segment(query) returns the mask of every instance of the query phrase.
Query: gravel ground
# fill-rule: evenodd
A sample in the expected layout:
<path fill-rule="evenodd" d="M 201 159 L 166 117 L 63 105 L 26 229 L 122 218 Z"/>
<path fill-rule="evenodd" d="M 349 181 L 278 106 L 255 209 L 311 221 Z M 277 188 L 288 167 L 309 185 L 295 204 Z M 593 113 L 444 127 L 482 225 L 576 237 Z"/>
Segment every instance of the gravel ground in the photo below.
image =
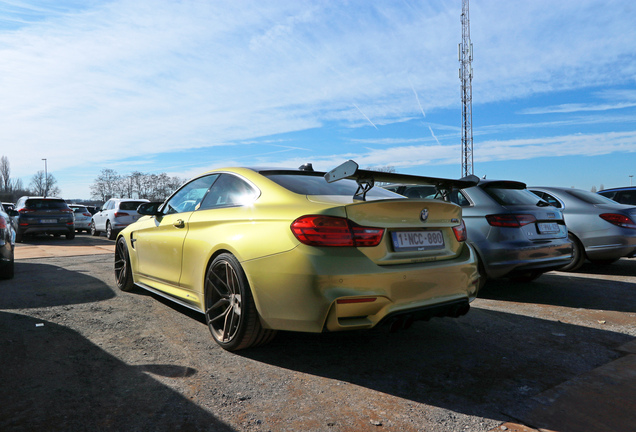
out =
<path fill-rule="evenodd" d="M 408 330 L 391 334 L 383 328 L 362 332 L 330 334 L 304 334 L 281 332 L 268 346 L 228 354 L 214 343 L 201 316 L 142 291 L 119 293 L 112 278 L 112 255 L 17 260 L 15 280 L 0 282 L 0 380 L 3 388 L 0 409 L 0 430 L 261 431 L 489 431 L 514 418 L 508 413 L 515 413 L 531 397 L 623 355 L 616 348 L 636 338 L 636 260 L 623 260 L 603 270 L 587 266 L 578 274 L 550 273 L 529 284 L 491 283 L 466 317 L 417 322 Z"/>

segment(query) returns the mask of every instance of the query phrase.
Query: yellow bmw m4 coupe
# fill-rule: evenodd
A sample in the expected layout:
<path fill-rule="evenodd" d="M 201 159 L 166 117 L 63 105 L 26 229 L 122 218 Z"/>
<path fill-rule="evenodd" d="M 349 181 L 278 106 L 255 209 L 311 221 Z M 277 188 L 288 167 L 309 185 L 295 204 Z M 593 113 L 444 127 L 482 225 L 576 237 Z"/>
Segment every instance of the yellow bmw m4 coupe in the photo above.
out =
<path fill-rule="evenodd" d="M 367 329 L 386 322 L 394 329 L 409 326 L 413 321 L 446 316 L 457 317 L 466 313 L 477 294 L 478 276 L 474 252 L 466 242 L 466 232 L 459 206 L 442 200 L 413 200 L 380 188 L 373 188 L 375 182 L 411 182 L 435 185 L 443 198 L 451 189 L 470 187 L 469 181 L 444 179 L 360 170 L 355 162 L 349 161 L 327 173 L 314 171 L 310 164 L 294 169 L 225 168 L 207 172 L 187 182 L 162 203 L 144 203 L 137 210 L 143 217 L 120 232 L 116 240 L 115 275 L 118 287 L 125 291 L 140 287 L 202 313 L 216 342 L 225 349 L 232 351 L 264 344 L 272 340 L 277 330 L 315 332 Z"/>

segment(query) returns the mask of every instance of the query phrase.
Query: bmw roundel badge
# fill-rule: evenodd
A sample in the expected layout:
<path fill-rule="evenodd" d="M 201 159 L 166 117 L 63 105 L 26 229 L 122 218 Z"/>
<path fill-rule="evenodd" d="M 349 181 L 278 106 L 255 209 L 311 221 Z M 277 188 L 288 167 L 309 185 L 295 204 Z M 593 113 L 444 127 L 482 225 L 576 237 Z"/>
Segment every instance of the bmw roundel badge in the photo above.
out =
<path fill-rule="evenodd" d="M 420 214 L 420 218 L 422 222 L 426 222 L 428 218 L 429 212 L 429 210 L 425 208 L 425 209 L 422 210 Z"/>

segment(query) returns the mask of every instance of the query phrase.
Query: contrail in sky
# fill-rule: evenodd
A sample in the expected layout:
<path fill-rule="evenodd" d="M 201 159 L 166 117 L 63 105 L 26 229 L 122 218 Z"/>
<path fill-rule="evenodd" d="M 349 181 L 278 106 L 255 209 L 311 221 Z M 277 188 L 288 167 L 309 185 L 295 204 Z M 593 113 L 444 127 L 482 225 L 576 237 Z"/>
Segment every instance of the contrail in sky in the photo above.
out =
<path fill-rule="evenodd" d="M 409 82 L 411 86 L 411 88 L 414 94 L 419 107 L 424 117 L 426 117 L 426 115 L 421 104 L 417 93 L 414 88 L 413 84 L 412 84 L 409 79 Z"/>
<path fill-rule="evenodd" d="M 436 141 L 438 145 L 441 145 L 439 141 L 435 135 L 430 125 L 428 127 L 430 131 L 432 136 Z"/>
<path fill-rule="evenodd" d="M 374 128 L 378 129 L 374 123 L 362 112 L 358 106 L 355 103 L 353 104 L 358 110 L 367 120 Z"/>

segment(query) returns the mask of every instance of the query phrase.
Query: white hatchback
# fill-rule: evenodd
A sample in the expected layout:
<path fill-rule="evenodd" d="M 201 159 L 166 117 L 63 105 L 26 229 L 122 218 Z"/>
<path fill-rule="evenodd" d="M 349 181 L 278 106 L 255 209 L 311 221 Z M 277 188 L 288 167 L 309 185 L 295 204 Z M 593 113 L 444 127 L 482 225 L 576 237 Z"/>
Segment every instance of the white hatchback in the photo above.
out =
<path fill-rule="evenodd" d="M 140 205 L 149 201 L 145 199 L 116 199 L 114 198 L 107 201 L 101 209 L 93 215 L 90 228 L 92 236 L 98 236 L 104 231 L 109 239 L 114 240 L 118 232 L 126 227 L 140 218 L 137 209 Z"/>

